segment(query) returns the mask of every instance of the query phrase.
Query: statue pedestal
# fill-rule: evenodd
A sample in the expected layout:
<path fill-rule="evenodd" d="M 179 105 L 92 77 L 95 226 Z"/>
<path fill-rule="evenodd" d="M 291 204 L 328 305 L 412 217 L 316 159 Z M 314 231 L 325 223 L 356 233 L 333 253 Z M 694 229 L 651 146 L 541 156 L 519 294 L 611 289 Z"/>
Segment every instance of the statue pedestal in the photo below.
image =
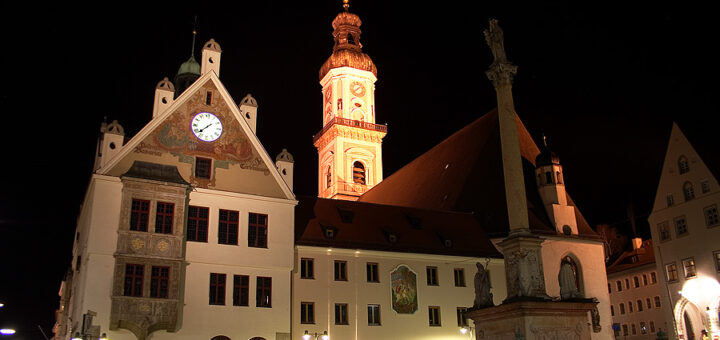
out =
<path fill-rule="evenodd" d="M 592 326 L 589 312 L 596 306 L 597 302 L 586 299 L 571 301 L 541 301 L 531 298 L 527 300 L 520 300 L 503 304 L 498 306 L 471 310 L 464 315 L 474 321 L 475 327 L 476 340 L 506 340 L 525 339 L 530 340 L 539 339 L 565 339 L 569 340 L 582 339 L 591 339 Z"/>

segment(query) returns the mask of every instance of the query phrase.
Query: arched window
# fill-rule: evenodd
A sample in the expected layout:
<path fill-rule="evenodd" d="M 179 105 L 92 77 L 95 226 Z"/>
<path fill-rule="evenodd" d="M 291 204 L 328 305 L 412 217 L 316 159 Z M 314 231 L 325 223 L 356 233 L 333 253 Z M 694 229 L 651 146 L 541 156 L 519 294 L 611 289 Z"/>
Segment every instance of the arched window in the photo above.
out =
<path fill-rule="evenodd" d="M 212 338 L 210 339 L 212 340 L 232 340 L 228 337 L 223 335 L 218 335 L 220 336 L 216 336 Z"/>
<path fill-rule="evenodd" d="M 560 184 L 562 184 L 561 172 L 559 171 L 557 171 L 556 174 L 557 183 Z"/>
<path fill-rule="evenodd" d="M 355 44 L 354 37 L 350 34 L 348 34 L 347 38 L 347 42 L 350 44 Z"/>
<path fill-rule="evenodd" d="M 689 171 L 689 164 L 687 158 L 684 156 L 680 156 L 678 160 L 678 166 L 680 175 Z"/>
<path fill-rule="evenodd" d="M 683 190 L 685 199 L 686 201 L 690 200 L 694 198 L 694 190 L 692 184 L 689 182 L 685 182 L 683 186 Z"/>
<path fill-rule="evenodd" d="M 332 184 L 332 177 L 331 166 L 329 166 L 327 167 L 326 178 L 327 188 L 330 188 Z"/>
<path fill-rule="evenodd" d="M 364 165 L 359 161 L 355 161 L 353 165 L 353 182 L 356 183 L 365 185 L 366 183 L 366 173 Z"/>

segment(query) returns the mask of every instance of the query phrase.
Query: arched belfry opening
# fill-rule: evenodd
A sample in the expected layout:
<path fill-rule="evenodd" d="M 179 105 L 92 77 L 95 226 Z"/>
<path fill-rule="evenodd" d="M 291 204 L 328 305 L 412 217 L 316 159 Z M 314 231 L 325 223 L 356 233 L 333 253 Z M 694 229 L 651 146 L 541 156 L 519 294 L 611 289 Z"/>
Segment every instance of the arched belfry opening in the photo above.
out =
<path fill-rule="evenodd" d="M 367 184 L 366 179 L 366 171 L 365 167 L 363 163 L 359 161 L 355 161 L 353 164 L 353 182 L 359 184 L 365 185 Z"/>

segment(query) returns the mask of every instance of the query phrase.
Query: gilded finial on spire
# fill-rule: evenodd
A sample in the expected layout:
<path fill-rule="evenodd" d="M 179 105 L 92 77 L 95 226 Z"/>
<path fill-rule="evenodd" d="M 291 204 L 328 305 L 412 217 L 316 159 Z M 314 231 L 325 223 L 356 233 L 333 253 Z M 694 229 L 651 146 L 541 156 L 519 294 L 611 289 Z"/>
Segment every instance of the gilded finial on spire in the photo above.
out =
<path fill-rule="evenodd" d="M 343 7 L 346 12 L 349 11 L 349 0 L 343 0 Z"/>
<path fill-rule="evenodd" d="M 544 143 L 545 148 L 547 148 L 547 139 L 545 135 L 544 136 L 544 132 L 542 135 L 543 141 L 543 145 Z"/>
<path fill-rule="evenodd" d="M 194 57 L 194 53 L 195 43 L 197 32 L 197 24 L 198 26 L 197 20 L 197 16 L 195 16 L 194 19 L 193 28 L 192 32 L 193 36 L 191 51 L 191 58 Z"/>

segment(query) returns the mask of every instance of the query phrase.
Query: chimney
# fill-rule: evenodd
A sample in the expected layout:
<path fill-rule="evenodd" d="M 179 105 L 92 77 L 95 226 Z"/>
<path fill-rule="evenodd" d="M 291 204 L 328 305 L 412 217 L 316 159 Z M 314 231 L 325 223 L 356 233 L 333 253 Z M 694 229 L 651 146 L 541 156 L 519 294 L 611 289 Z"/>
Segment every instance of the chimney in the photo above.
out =
<path fill-rule="evenodd" d="M 641 249 L 642 247 L 642 243 L 643 243 L 641 238 L 637 237 L 632 239 L 633 250 Z"/>

